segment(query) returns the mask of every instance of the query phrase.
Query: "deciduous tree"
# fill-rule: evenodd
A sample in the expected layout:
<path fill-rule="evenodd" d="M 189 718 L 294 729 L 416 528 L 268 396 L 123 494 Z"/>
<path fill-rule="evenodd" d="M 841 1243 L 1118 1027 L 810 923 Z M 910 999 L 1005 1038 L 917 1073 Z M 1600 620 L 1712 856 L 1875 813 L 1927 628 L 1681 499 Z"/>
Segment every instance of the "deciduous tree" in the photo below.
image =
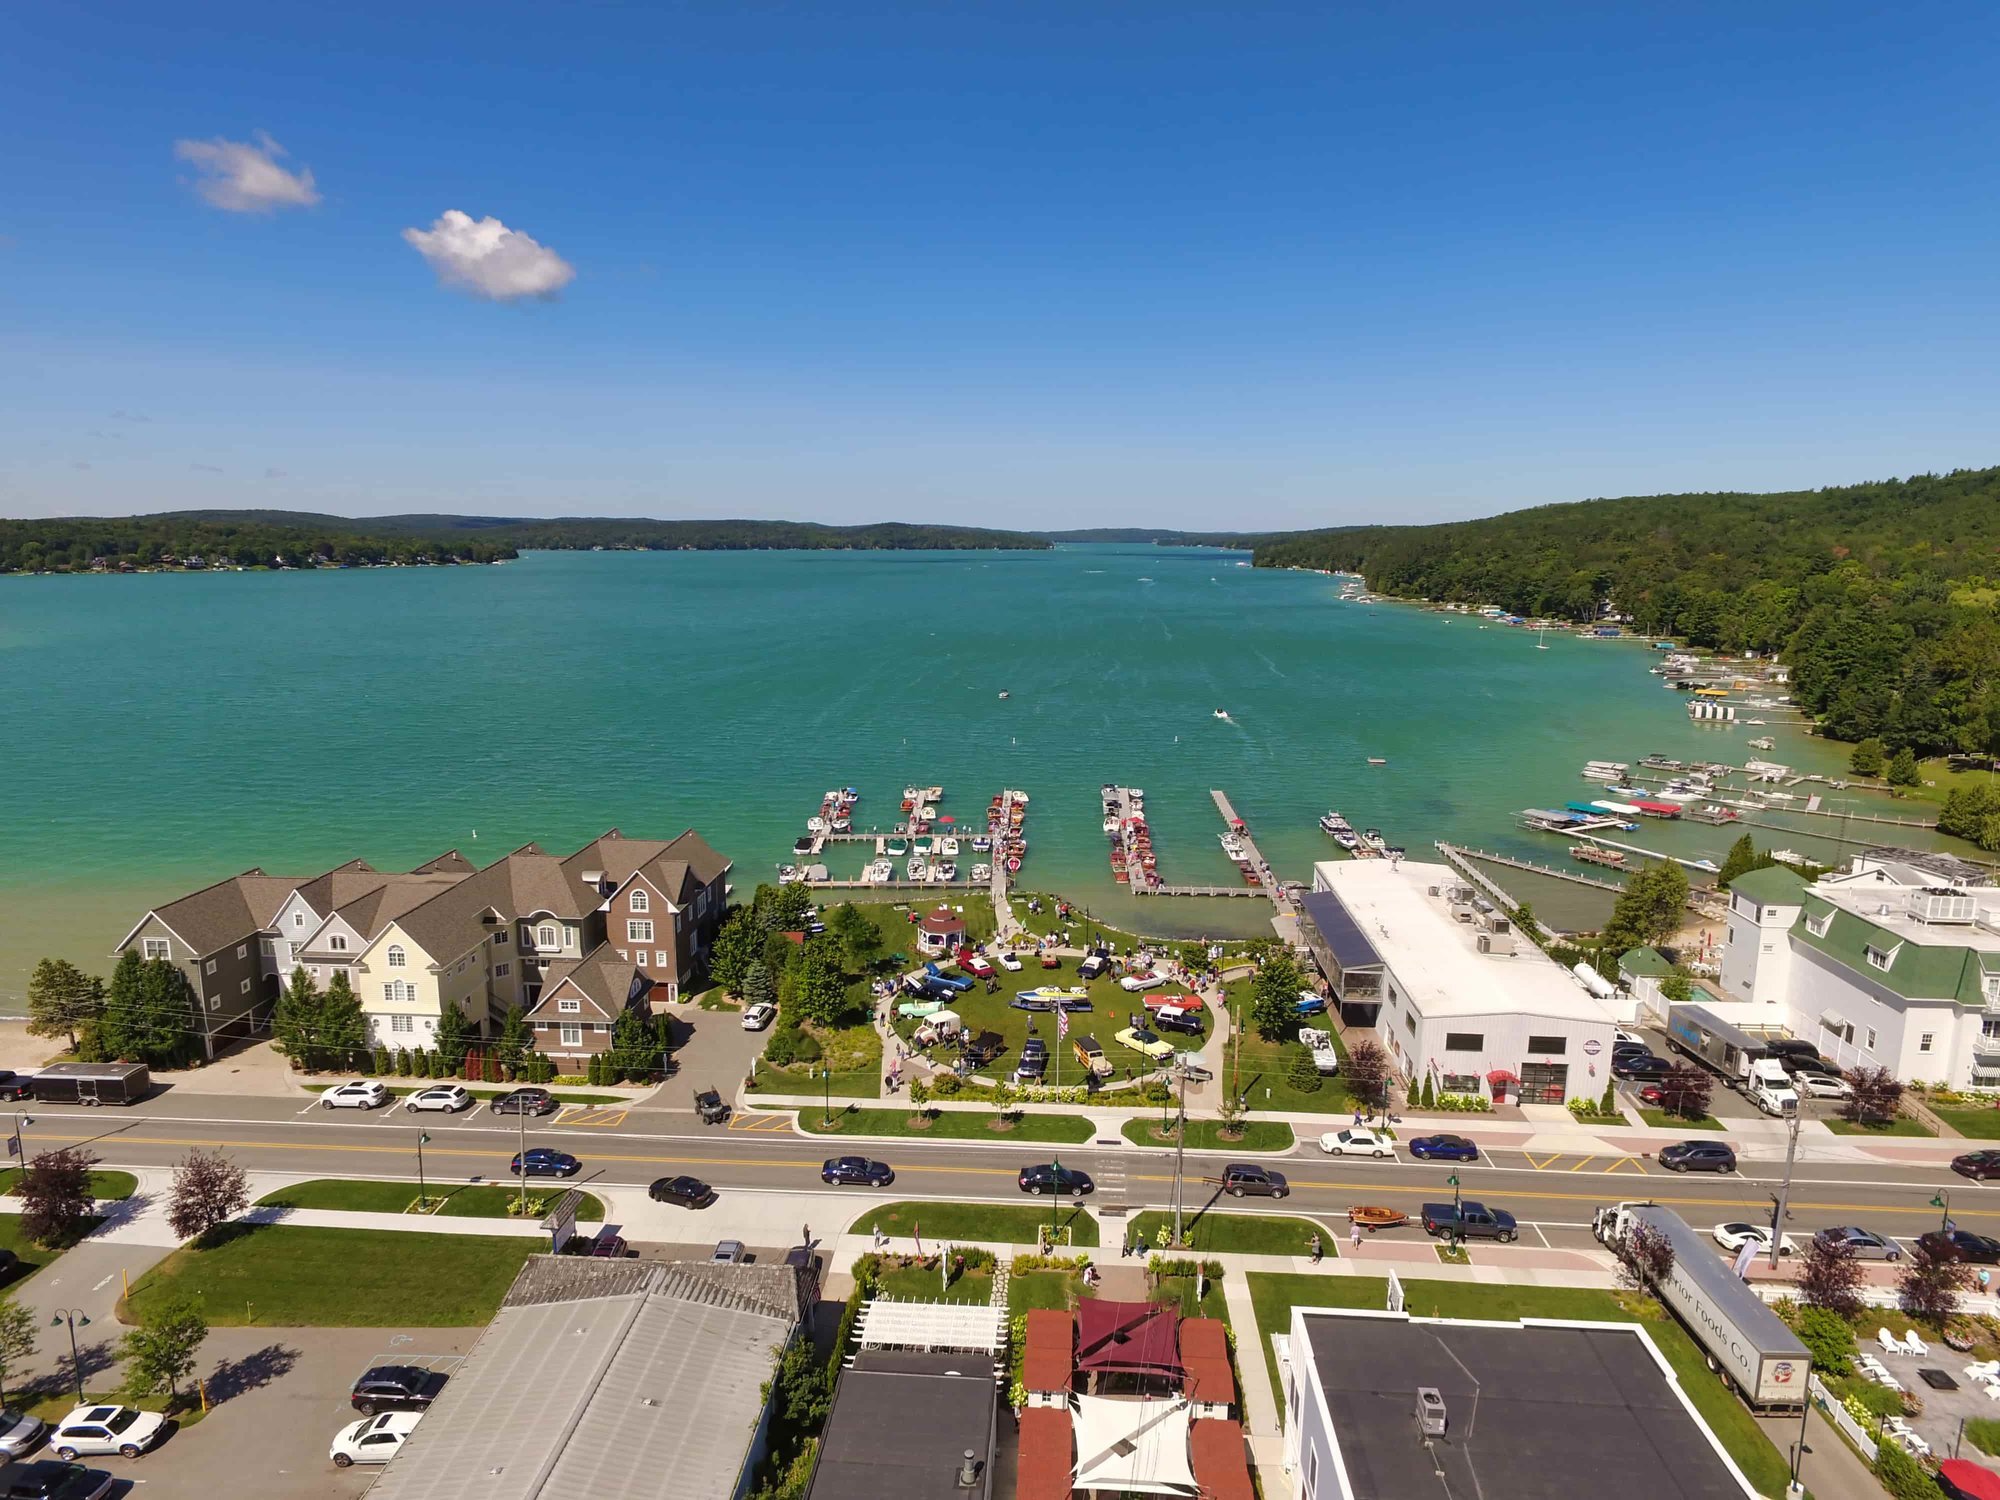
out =
<path fill-rule="evenodd" d="M 24 1168 L 15 1192 L 21 1203 L 21 1225 L 28 1238 L 46 1247 L 67 1246 L 82 1236 L 91 1218 L 94 1201 L 90 1175 L 99 1158 L 86 1150 L 71 1147 L 36 1155 Z"/>
<path fill-rule="evenodd" d="M 710 979 L 733 994 L 742 995 L 746 972 L 761 950 L 762 935 L 749 911 L 739 907 L 731 910 L 725 918 L 711 947 L 708 964 Z"/>
<path fill-rule="evenodd" d="M 1668 1113 L 1686 1119 L 1700 1119 L 1708 1114 L 1713 1085 L 1711 1075 L 1704 1069 L 1691 1063 L 1677 1061 L 1659 1081 L 1662 1108 Z"/>
<path fill-rule="evenodd" d="M 1822 1308 L 1849 1320 L 1858 1316 L 1864 1305 L 1861 1292 L 1864 1281 L 1863 1272 L 1852 1247 L 1842 1239 L 1814 1236 L 1808 1243 L 1800 1262 L 1797 1286 L 1799 1299 L 1804 1306 Z"/>
<path fill-rule="evenodd" d="M 1840 1113 L 1846 1120 L 1856 1123 L 1876 1123 L 1892 1119 L 1899 1112 L 1903 1083 L 1886 1067 L 1858 1068 L 1848 1077 L 1852 1092 L 1840 1104 Z"/>
<path fill-rule="evenodd" d="M 220 1152 L 207 1152 L 194 1148 L 174 1169 L 167 1219 L 171 1231 L 181 1239 L 199 1241 L 248 1207 L 249 1200 L 244 1169 Z"/>
<path fill-rule="evenodd" d="M 44 958 L 37 964 L 29 980 L 27 992 L 28 1024 L 26 1029 L 29 1035 L 48 1037 L 65 1036 L 72 1051 L 76 1048 L 78 1028 L 99 1019 L 105 1007 L 105 986 L 102 979 L 83 972 L 68 960 Z"/>
<path fill-rule="evenodd" d="M 128 1392 L 137 1395 L 153 1394 L 164 1387 L 170 1395 L 177 1395 L 178 1382 L 193 1373 L 199 1350 L 210 1328 L 192 1297 L 181 1296 L 154 1306 L 136 1329 L 125 1337 L 121 1351 L 125 1360 Z"/>
<path fill-rule="evenodd" d="M 1627 1290 L 1642 1292 L 1651 1290 L 1671 1274 L 1675 1260 L 1674 1246 L 1667 1235 L 1649 1224 L 1634 1225 L 1611 1246 L 1618 1263 L 1618 1282 Z"/>
<path fill-rule="evenodd" d="M 846 1006 L 845 979 L 831 951 L 831 945 L 823 941 L 813 941 L 805 945 L 792 978 L 792 1011 L 798 1019 L 825 1026 L 836 1024 Z"/>
<path fill-rule="evenodd" d="M 881 933 L 875 923 L 853 903 L 843 903 L 832 911 L 827 918 L 828 934 L 838 942 L 845 962 L 854 972 L 866 973 L 882 949 Z"/>
<path fill-rule="evenodd" d="M 1961 1296 L 1971 1283 L 1972 1269 L 1963 1261 L 1941 1257 L 1918 1239 L 1910 1245 L 1910 1253 L 1898 1280 L 1898 1298 L 1901 1309 L 1912 1318 L 1941 1330 L 1945 1320 L 1959 1310 Z"/>
<path fill-rule="evenodd" d="M 1348 1093 L 1360 1104 L 1370 1109 L 1379 1107 L 1384 1101 L 1389 1073 L 1388 1053 L 1371 1037 L 1361 1036 L 1349 1043 L 1347 1058 L 1343 1069 Z"/>
<path fill-rule="evenodd" d="M 1296 1033 L 1298 1022 L 1297 1007 L 1301 991 L 1305 988 L 1303 975 L 1289 952 L 1279 949 L 1267 955 L 1259 966 L 1253 985 L 1250 1020 L 1253 1027 L 1264 1041 L 1276 1041 Z"/>

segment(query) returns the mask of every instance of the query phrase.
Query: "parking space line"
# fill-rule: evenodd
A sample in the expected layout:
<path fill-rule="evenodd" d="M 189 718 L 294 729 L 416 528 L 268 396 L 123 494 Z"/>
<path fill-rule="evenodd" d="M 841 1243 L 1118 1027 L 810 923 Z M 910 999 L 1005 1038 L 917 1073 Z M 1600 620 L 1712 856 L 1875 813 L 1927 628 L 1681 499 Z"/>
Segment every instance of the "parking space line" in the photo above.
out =
<path fill-rule="evenodd" d="M 1626 1154 L 1615 1159 L 1603 1170 L 1607 1173 L 1615 1172 L 1621 1169 L 1628 1169 L 1642 1175 L 1646 1172 L 1643 1159 Z"/>
<path fill-rule="evenodd" d="M 749 1133 L 772 1133 L 789 1129 L 792 1117 L 788 1114 L 753 1113 L 732 1116 L 728 1124 L 728 1130 Z"/>
<path fill-rule="evenodd" d="M 1538 1161 L 1535 1156 L 1523 1150 L 1522 1155 L 1535 1170 L 1545 1170 L 1553 1163 L 1562 1159 L 1563 1153 L 1556 1153 Z"/>
<path fill-rule="evenodd" d="M 576 1113 L 566 1113 L 558 1117 L 557 1124 L 588 1128 L 615 1129 L 624 1123 L 630 1111 L 623 1108 L 608 1108 L 584 1106 L 572 1106 Z"/>
<path fill-rule="evenodd" d="M 1595 1155 L 1583 1157 L 1573 1166 L 1567 1170 L 1574 1172 L 1582 1170 L 1590 1163 L 1598 1159 Z"/>

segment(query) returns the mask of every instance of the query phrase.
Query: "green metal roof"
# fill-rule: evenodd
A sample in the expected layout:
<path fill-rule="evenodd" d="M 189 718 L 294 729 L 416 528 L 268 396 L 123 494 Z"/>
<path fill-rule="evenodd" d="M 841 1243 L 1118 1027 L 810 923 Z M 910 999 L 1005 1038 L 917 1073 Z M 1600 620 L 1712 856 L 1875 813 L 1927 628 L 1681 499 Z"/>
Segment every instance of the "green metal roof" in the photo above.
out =
<path fill-rule="evenodd" d="M 1761 905 L 1798 905 L 1809 882 L 1793 868 L 1780 864 L 1746 872 L 1730 882 L 1729 889 L 1734 893 L 1741 893 Z"/>
<path fill-rule="evenodd" d="M 1971 1005 L 1983 1004 L 1983 981 L 1987 972 L 2000 972 L 2000 954 L 1982 953 L 1966 946 L 1921 944 L 1815 897 L 1808 899 L 1803 919 L 1791 929 L 1791 936 L 1843 966 L 1907 999 L 1951 999 Z M 1888 955 L 1886 969 L 1869 961 L 1866 951 L 1871 947 Z M 1823 935 L 1809 925 L 1829 918 Z"/>
<path fill-rule="evenodd" d="M 1618 967 L 1621 974 L 1637 977 L 1667 977 L 1675 972 L 1674 965 L 1656 950 L 1648 945 L 1629 949 L 1619 957 Z"/>

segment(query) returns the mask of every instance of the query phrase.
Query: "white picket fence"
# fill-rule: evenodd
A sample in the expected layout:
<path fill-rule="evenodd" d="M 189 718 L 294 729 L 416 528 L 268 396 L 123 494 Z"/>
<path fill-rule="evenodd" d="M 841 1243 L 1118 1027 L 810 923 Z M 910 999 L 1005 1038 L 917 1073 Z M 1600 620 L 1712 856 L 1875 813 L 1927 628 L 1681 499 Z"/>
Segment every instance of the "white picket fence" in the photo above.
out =
<path fill-rule="evenodd" d="M 1809 1377 L 1809 1390 L 1814 1403 L 1842 1433 L 1848 1437 L 1871 1465 L 1875 1462 L 1878 1451 L 1878 1440 L 1849 1413 L 1842 1402 L 1815 1375 Z"/>

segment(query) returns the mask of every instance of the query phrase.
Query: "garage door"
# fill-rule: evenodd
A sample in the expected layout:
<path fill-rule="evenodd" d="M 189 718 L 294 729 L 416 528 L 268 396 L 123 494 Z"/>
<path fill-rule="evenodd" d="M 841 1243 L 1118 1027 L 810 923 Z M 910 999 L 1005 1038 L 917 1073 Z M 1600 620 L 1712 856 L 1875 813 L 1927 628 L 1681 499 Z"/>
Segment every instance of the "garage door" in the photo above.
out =
<path fill-rule="evenodd" d="M 1559 1104 L 1566 1102 L 1567 1064 L 1524 1063 L 1521 1070 L 1521 1099 L 1527 1102 Z"/>

